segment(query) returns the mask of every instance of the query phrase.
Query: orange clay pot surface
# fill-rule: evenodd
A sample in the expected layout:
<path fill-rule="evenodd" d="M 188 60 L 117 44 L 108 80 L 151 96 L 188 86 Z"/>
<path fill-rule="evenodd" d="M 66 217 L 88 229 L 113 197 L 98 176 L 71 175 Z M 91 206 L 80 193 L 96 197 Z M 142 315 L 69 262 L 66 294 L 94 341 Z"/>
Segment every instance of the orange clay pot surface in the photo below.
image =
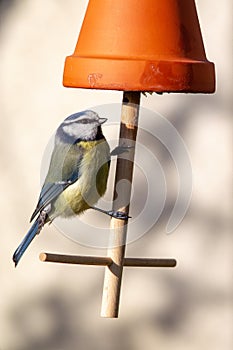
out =
<path fill-rule="evenodd" d="M 214 64 L 207 61 L 204 48 L 194 0 L 90 0 L 87 9 L 74 54 L 66 58 L 63 81 L 64 86 L 70 87 L 138 91 L 175 92 L 193 92 L 212 93 L 215 89 L 215 81 Z"/>

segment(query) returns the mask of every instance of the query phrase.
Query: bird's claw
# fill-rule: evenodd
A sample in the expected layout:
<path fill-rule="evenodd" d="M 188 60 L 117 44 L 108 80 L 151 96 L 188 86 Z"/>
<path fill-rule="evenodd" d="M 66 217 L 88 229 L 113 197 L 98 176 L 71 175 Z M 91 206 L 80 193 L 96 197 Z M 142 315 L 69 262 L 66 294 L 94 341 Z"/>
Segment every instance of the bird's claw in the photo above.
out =
<path fill-rule="evenodd" d="M 112 150 L 110 155 L 112 156 L 116 156 L 126 152 L 129 152 L 130 149 L 134 148 L 134 146 L 130 146 L 126 145 L 122 144 L 124 145 L 118 146 Z"/>
<path fill-rule="evenodd" d="M 108 213 L 108 215 L 114 218 L 123 220 L 127 220 L 132 217 L 130 216 L 124 212 L 118 211 L 109 210 L 107 213 Z"/>

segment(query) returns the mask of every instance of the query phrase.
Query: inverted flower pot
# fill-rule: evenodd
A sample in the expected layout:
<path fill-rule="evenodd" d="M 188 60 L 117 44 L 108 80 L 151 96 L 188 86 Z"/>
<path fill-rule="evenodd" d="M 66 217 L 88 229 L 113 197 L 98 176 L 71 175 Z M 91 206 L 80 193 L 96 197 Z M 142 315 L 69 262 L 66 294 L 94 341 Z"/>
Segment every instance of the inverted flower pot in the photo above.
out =
<path fill-rule="evenodd" d="M 206 57 L 199 24 L 194 0 L 90 0 L 86 12 L 74 54 L 66 58 L 63 81 L 64 86 L 71 87 L 135 91 L 213 93 L 215 89 L 215 81 L 214 64 L 208 61 Z"/>

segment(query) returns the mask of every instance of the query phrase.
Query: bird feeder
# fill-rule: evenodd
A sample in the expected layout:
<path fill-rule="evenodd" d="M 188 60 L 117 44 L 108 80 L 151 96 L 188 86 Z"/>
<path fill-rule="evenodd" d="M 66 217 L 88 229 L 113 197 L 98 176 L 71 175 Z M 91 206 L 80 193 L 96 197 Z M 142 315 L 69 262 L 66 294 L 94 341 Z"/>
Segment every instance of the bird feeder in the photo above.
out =
<path fill-rule="evenodd" d="M 68 87 L 94 89 L 117 90 L 123 91 L 123 97 L 119 141 L 121 147 L 121 139 L 136 143 L 139 114 L 140 92 L 151 92 L 162 93 L 166 92 L 187 93 L 213 93 L 215 89 L 215 79 L 214 64 L 207 60 L 204 47 L 195 4 L 194 0 L 90 0 L 88 5 L 74 53 L 66 58 L 63 79 L 63 86 Z M 125 258 L 125 253 L 127 230 L 127 221 L 111 218 L 112 235 L 107 257 L 79 256 L 74 256 L 45 253 L 39 255 L 42 261 L 105 266 L 105 275 L 101 316 L 107 317 L 118 317 L 122 273 L 125 266 L 156 267 L 173 267 L 177 264 L 175 259 L 138 258 Z M 115 177 L 114 198 L 116 197 L 116 188 L 119 181 L 126 178 L 129 187 L 121 199 L 121 205 L 113 203 L 113 210 L 129 213 L 129 206 L 133 171 L 134 149 L 131 149 L 131 160 L 118 157 Z"/>

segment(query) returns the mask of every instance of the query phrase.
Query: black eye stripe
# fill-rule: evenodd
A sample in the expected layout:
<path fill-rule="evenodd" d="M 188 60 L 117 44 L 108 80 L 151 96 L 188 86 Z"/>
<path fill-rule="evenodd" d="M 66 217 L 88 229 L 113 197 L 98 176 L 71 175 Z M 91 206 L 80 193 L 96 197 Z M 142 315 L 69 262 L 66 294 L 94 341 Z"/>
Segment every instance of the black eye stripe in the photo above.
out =
<path fill-rule="evenodd" d="M 66 121 L 62 123 L 66 125 L 79 124 L 89 124 L 99 122 L 96 120 L 85 118 L 81 119 L 79 119 L 67 121 Z"/>
<path fill-rule="evenodd" d="M 81 124 L 87 124 L 91 122 L 91 123 L 94 121 L 86 118 L 84 119 L 79 120 L 81 121 L 77 121 Z"/>

